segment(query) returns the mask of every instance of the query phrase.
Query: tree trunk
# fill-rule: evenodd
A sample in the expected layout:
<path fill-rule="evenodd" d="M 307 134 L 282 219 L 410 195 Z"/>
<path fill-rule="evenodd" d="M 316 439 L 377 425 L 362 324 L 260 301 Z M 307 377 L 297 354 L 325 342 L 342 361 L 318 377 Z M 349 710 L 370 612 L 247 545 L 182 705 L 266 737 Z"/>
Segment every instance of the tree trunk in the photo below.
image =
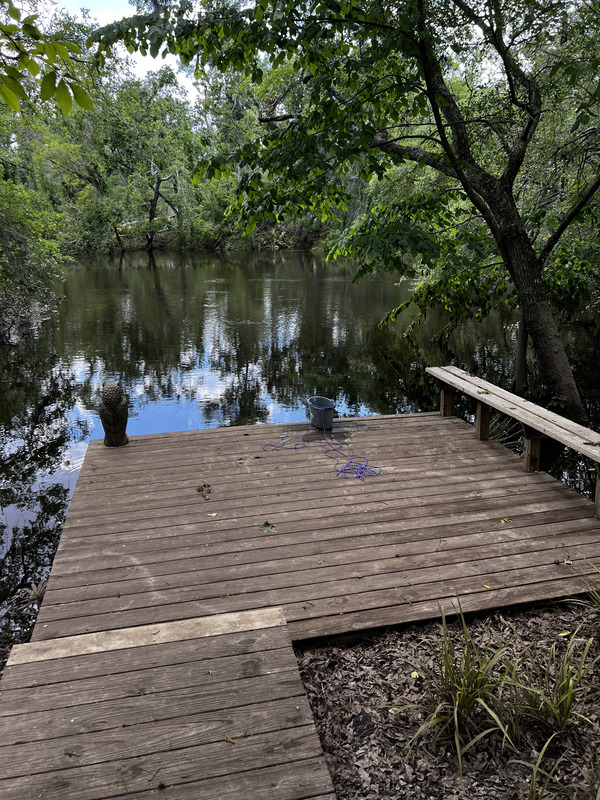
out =
<path fill-rule="evenodd" d="M 152 197 L 147 205 L 148 209 L 148 231 L 146 237 L 146 249 L 150 252 L 153 248 L 154 233 L 153 224 L 156 217 L 162 179 L 157 175 L 153 186 L 149 181 L 150 188 L 154 191 Z"/>
<path fill-rule="evenodd" d="M 498 219 L 500 234 L 500 247 L 518 293 L 522 317 L 525 321 L 547 390 L 548 396 L 546 402 L 549 408 L 580 424 L 587 424 L 587 418 L 550 305 L 543 284 L 541 267 L 515 207 L 511 220 Z"/>
<path fill-rule="evenodd" d="M 121 250 L 122 253 L 125 249 L 123 242 L 118 231 L 117 225 L 114 225 L 113 228 L 118 244 Z"/>

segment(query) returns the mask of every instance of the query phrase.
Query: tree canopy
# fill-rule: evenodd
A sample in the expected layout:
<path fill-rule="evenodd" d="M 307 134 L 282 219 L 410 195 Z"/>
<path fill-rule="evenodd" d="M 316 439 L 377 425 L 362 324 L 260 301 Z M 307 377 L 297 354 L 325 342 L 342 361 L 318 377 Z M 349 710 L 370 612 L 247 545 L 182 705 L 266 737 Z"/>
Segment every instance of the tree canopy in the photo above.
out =
<path fill-rule="evenodd" d="M 379 263 L 408 276 L 417 264 L 434 276 L 416 296 L 423 306 L 446 295 L 448 307 L 466 310 L 503 295 L 517 303 L 547 385 L 549 403 L 580 422 L 586 417 L 565 354 L 551 304 L 552 291 L 560 293 L 564 274 L 598 265 L 596 227 L 600 181 L 597 115 L 600 92 L 598 39 L 600 20 L 595 3 L 497 0 L 304 0 L 260 0 L 254 3 L 191 2 L 157 4 L 151 14 L 139 15 L 94 33 L 101 60 L 117 41 L 155 56 L 175 53 L 200 76 L 206 69 L 235 70 L 269 86 L 263 95 L 263 135 L 226 156 L 219 154 L 204 162 L 198 175 L 221 176 L 236 168 L 239 178 L 236 205 L 250 231 L 258 219 L 317 214 L 324 220 L 344 214 L 349 205 L 348 178 L 354 172 L 365 180 L 384 180 L 394 171 L 402 174 L 407 191 L 385 198 L 344 233 L 335 252 L 357 254 L 363 261 L 362 274 Z"/>
<path fill-rule="evenodd" d="M 25 14 L 9 0 L 0 0 L 0 101 L 19 113 L 23 100 L 38 96 L 43 101 L 53 99 L 65 115 L 69 113 L 74 102 L 84 108 L 91 109 L 93 105 L 87 92 L 81 85 L 77 72 L 77 61 L 82 54 L 82 48 L 78 43 L 57 33 L 44 33 L 37 24 L 40 14 Z"/>

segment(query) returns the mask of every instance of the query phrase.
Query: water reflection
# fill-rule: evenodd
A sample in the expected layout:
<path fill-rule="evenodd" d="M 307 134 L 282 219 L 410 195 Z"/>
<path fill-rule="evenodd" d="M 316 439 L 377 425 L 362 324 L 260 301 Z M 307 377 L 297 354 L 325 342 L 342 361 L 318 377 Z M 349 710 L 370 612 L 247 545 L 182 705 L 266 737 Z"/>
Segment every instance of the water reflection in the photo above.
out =
<path fill-rule="evenodd" d="M 23 335 L 6 347 L 0 348 L 0 367 L 4 383 L 0 422 L 0 530 L 1 536 L 0 603 L 15 592 L 45 578 L 56 548 L 70 494 L 73 488 L 77 465 L 69 461 L 68 453 L 71 448 L 72 459 L 78 455 L 74 447 L 88 432 L 85 423 L 69 417 L 77 398 L 75 382 L 61 367 L 59 358 L 42 326 L 35 336 Z"/>
<path fill-rule="evenodd" d="M 157 256 L 152 262 L 137 254 L 112 263 L 103 262 L 71 270 L 63 291 L 65 302 L 60 310 L 58 327 L 62 364 L 79 378 L 81 402 L 92 412 L 94 423 L 100 385 L 104 378 L 121 380 L 132 401 L 130 434 L 306 418 L 304 398 L 316 393 L 326 393 L 336 399 L 340 413 L 388 413 L 406 408 L 406 393 L 399 384 L 380 391 L 378 353 L 399 347 L 402 340 L 397 329 L 378 330 L 377 325 L 398 290 L 390 277 L 352 285 L 353 269 L 347 265 L 324 265 L 303 254 L 275 254 L 226 260 L 204 257 Z M 102 436 L 97 424 L 92 436 Z"/>

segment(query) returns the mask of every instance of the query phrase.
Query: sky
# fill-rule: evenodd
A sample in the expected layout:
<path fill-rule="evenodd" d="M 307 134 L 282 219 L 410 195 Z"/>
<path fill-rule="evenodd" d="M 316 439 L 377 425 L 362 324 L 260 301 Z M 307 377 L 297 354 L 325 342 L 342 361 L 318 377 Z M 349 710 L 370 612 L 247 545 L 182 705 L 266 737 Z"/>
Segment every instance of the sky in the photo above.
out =
<path fill-rule="evenodd" d="M 136 13 L 135 7 L 131 5 L 125 0 L 74 0 L 58 0 L 58 5 L 74 15 L 79 15 L 82 8 L 89 10 L 91 17 L 97 20 L 99 25 L 104 25 L 116 20 L 132 16 Z M 178 62 L 176 58 L 170 55 L 164 60 L 160 57 L 154 60 L 151 56 L 143 57 L 138 52 L 130 57 L 137 77 L 142 77 L 149 71 L 155 71 L 165 64 L 170 65 L 176 73 L 178 69 Z M 197 95 L 197 91 L 192 82 L 188 77 L 180 73 L 178 77 L 180 86 L 186 90 L 190 101 L 194 101 Z"/>
<path fill-rule="evenodd" d="M 64 8 L 72 14 L 78 14 L 81 8 L 85 8 L 89 10 L 92 17 L 96 18 L 99 24 L 103 25 L 115 20 L 120 19 L 124 17 L 131 16 L 135 13 L 135 8 L 128 3 L 127 0 L 87 0 L 59 0 L 59 5 Z"/>

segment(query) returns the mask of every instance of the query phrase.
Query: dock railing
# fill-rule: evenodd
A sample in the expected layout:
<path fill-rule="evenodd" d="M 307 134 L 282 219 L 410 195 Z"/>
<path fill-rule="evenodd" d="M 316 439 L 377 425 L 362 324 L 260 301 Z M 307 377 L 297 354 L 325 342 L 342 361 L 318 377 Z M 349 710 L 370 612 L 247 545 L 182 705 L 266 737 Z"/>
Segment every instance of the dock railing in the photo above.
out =
<path fill-rule="evenodd" d="M 453 366 L 441 367 L 427 367 L 426 371 L 437 380 L 440 391 L 440 412 L 442 416 L 451 416 L 456 391 L 476 399 L 475 422 L 476 439 L 485 440 L 489 439 L 490 410 L 494 409 L 517 420 L 522 424 L 524 440 L 523 467 L 526 472 L 539 471 L 541 440 L 547 436 L 591 459 L 596 466 L 595 516 L 600 518 L 600 434 L 503 389 Z"/>

